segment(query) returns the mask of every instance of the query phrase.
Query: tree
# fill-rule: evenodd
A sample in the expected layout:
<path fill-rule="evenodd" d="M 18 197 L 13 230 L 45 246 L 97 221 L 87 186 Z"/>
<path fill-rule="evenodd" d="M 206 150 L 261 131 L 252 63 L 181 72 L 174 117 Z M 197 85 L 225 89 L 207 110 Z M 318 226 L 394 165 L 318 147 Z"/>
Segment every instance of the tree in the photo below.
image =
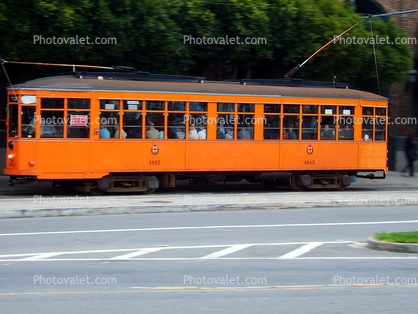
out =
<path fill-rule="evenodd" d="M 234 78 L 281 78 L 292 68 L 303 61 L 323 45 L 361 19 L 347 3 L 333 0 L 178 0 L 21 0 L 17 1 L 3 0 L 0 4 L 0 56 L 7 60 L 100 65 L 108 66 L 117 65 L 133 66 L 139 70 L 160 73 L 205 75 L 215 79 Z M 358 45 L 337 43 L 328 46 L 295 74 L 295 78 L 330 81 L 335 75 L 338 81 L 354 80 L 362 88 L 372 90 L 376 88 L 376 73 L 374 63 L 373 45 L 363 43 Z M 411 56 L 407 44 L 376 45 L 376 52 L 381 85 L 388 85 L 405 79 L 411 66 Z M 60 37 L 69 38 L 89 36 L 92 41 L 96 38 L 114 38 L 118 42 L 108 45 L 88 44 L 80 45 L 34 43 L 35 35 L 45 38 Z M 217 39 L 239 37 L 242 42 L 247 38 L 263 38 L 268 43 L 244 44 L 190 44 L 185 42 L 185 36 Z M 63 68 L 18 67 L 9 65 L 13 79 L 24 79 L 62 72 Z M 374 36 L 395 38 L 404 36 L 404 32 L 391 21 L 377 20 L 372 23 Z M 371 34 L 369 21 L 365 21 L 343 37 L 370 38 Z"/>

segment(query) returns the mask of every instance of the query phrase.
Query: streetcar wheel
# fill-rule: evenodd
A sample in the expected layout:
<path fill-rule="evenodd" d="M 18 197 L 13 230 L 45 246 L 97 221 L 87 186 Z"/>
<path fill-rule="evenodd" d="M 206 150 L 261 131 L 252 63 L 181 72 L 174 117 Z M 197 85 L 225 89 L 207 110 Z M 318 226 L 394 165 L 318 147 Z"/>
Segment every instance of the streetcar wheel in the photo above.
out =
<path fill-rule="evenodd" d="M 299 180 L 299 174 L 297 173 L 293 173 L 290 179 L 290 184 L 291 188 L 295 191 L 305 191 L 307 188 L 300 183 Z"/>
<path fill-rule="evenodd" d="M 339 188 L 335 189 L 338 191 L 344 191 L 347 187 L 348 186 L 344 186 Z"/>
<path fill-rule="evenodd" d="M 89 192 L 91 195 L 97 196 L 100 196 L 106 193 L 105 192 L 105 191 L 98 188 L 93 188 L 95 189 L 90 189 Z"/>
<path fill-rule="evenodd" d="M 147 191 L 143 191 L 143 194 L 151 194 L 157 190 L 156 188 L 154 189 L 148 189 Z"/>

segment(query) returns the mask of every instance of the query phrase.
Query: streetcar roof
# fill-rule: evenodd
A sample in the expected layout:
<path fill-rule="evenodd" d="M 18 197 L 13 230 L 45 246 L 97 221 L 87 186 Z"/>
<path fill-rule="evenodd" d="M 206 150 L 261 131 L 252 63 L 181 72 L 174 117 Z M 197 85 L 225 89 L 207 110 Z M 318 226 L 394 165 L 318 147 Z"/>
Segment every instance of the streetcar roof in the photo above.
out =
<path fill-rule="evenodd" d="M 63 91 L 78 91 L 117 92 L 144 93 L 149 92 L 182 94 L 221 95 L 252 96 L 318 98 L 350 99 L 387 101 L 387 98 L 368 92 L 351 89 L 324 87 L 313 87 L 301 86 L 299 87 L 289 86 L 242 84 L 238 82 L 231 82 L 209 81 L 195 82 L 132 80 L 85 78 L 73 75 L 62 75 L 37 79 L 14 85 L 12 89 L 19 90 L 40 90 Z"/>

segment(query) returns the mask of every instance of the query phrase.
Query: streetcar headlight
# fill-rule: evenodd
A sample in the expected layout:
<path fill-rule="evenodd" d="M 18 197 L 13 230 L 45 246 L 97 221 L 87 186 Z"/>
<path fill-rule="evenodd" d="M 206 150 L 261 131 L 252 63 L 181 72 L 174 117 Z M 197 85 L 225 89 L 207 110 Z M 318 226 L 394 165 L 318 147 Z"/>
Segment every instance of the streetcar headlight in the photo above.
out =
<path fill-rule="evenodd" d="M 9 153 L 8 156 L 7 156 L 10 161 L 13 161 L 14 157 L 14 154 L 13 153 Z"/>

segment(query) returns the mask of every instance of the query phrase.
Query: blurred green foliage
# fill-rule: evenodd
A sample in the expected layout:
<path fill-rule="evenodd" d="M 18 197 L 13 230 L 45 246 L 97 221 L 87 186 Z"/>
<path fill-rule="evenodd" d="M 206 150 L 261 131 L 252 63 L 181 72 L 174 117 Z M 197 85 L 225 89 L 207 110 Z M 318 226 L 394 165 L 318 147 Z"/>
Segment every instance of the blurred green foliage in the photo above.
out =
<path fill-rule="evenodd" d="M 99 65 L 107 66 L 118 65 L 132 66 L 139 70 L 160 73 L 182 74 L 206 76 L 212 79 L 239 78 L 281 78 L 292 68 L 303 61 L 323 45 L 361 19 L 348 4 L 333 0 L 134 0 L 18 0 L 0 0 L 0 56 L 6 60 Z M 354 45 L 331 44 L 296 73 L 295 78 L 331 81 L 335 74 L 338 81 L 352 80 L 361 88 L 375 91 L 377 85 L 372 44 Z M 386 45 L 376 45 L 380 82 L 383 87 L 405 80 L 411 67 L 411 52 L 406 44 Z M 118 44 L 108 45 L 50 45 L 34 44 L 34 35 L 40 35 L 44 37 L 109 37 L 116 38 Z M 240 37 L 243 41 L 246 37 L 265 38 L 268 43 L 263 45 L 196 45 L 184 44 L 184 35 L 198 37 Z M 386 22 L 380 19 L 373 19 L 373 36 L 396 38 L 406 35 L 393 21 Z M 12 69 L 12 78 L 25 80 L 31 76 L 41 76 L 66 69 L 42 69 L 32 66 L 8 66 Z M 344 37 L 371 37 L 369 21 L 365 21 Z"/>

